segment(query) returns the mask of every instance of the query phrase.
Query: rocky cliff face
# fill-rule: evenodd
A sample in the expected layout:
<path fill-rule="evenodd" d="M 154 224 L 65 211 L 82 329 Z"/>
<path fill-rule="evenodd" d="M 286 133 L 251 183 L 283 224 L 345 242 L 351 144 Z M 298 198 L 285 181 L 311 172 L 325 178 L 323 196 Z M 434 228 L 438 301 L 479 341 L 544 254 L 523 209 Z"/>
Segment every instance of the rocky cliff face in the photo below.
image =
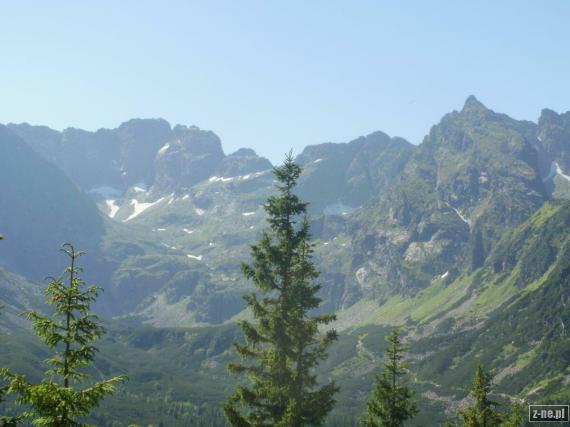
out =
<path fill-rule="evenodd" d="M 220 164 L 216 171 L 216 175 L 222 177 L 230 177 L 241 176 L 258 172 L 269 170 L 272 168 L 271 162 L 265 158 L 258 156 L 254 150 L 247 148 L 242 148 L 225 157 Z"/>
<path fill-rule="evenodd" d="M 402 138 L 391 138 L 383 132 L 375 132 L 365 137 L 361 137 L 348 143 L 328 143 L 310 146 L 306 147 L 301 154 L 297 157 L 297 161 L 304 167 L 304 172 L 299 184 L 300 193 L 303 198 L 311 201 L 311 208 L 313 212 L 320 212 L 324 210 L 331 213 L 350 213 L 370 200 L 379 196 L 390 184 L 404 166 L 415 147 Z"/>
<path fill-rule="evenodd" d="M 490 110 L 473 97 L 469 97 L 461 111 L 448 114 L 433 128 L 388 190 L 375 205 L 361 214 L 363 230 L 359 235 L 353 262 L 361 271 L 359 283 L 378 283 L 375 289 L 381 296 L 396 290 L 404 293 L 411 292 L 428 285 L 435 277 L 451 272 L 480 266 L 505 229 L 512 229 L 531 215 L 549 197 L 540 176 L 535 124 L 515 120 Z"/>
<path fill-rule="evenodd" d="M 204 131 L 194 126 L 188 127 L 179 125 L 174 128 L 171 139 L 157 151 L 155 162 L 157 187 L 165 189 L 189 188 L 199 182 L 212 176 L 222 161 L 224 156 L 219 138 L 212 131 Z"/>
<path fill-rule="evenodd" d="M 562 170 L 570 172 L 570 112 L 560 114 L 548 109 L 544 109 L 539 119 L 537 133 L 540 144 L 548 156 L 548 160 L 557 162 Z"/>
<path fill-rule="evenodd" d="M 168 141 L 173 137 L 169 123 L 162 119 L 143 120 L 139 119 L 134 119 L 124 123 L 117 129 L 111 132 L 116 133 L 119 138 L 118 145 L 120 155 L 118 163 L 122 178 L 121 182 L 123 187 L 129 187 L 141 182 L 147 185 L 153 185 L 155 178 L 154 161 L 158 150 Z M 107 144 L 114 144 L 112 140 Z"/>

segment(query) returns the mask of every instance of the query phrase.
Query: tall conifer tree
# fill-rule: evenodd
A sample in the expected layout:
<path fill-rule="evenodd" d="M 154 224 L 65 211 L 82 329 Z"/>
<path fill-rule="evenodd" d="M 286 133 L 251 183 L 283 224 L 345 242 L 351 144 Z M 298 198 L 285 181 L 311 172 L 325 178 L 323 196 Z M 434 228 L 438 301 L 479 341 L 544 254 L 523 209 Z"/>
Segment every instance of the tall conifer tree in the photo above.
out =
<path fill-rule="evenodd" d="M 480 364 L 478 364 L 473 382 L 471 393 L 475 400 L 474 404 L 469 407 L 465 410 L 459 413 L 465 427 L 493 427 L 501 425 L 502 417 L 496 410 L 497 403 L 491 400 L 489 396 L 491 390 L 493 374 L 488 371 Z"/>
<path fill-rule="evenodd" d="M 395 327 L 387 338 L 388 346 L 386 352 L 383 372 L 381 376 L 377 376 L 375 386 L 371 397 L 367 403 L 366 414 L 363 420 L 364 424 L 371 427 L 402 427 L 406 421 L 412 419 L 417 413 L 416 403 L 412 399 L 413 394 L 409 387 L 402 381 L 407 372 L 407 368 L 403 361 L 403 353 L 405 348 L 401 340 L 400 331 Z"/>
<path fill-rule="evenodd" d="M 334 395 L 338 389 L 332 381 L 320 388 L 313 370 L 326 355 L 327 349 L 338 336 L 333 329 L 321 334 L 320 328 L 335 320 L 334 314 L 311 315 L 310 312 L 318 307 L 321 301 L 317 294 L 321 285 L 313 283 L 319 274 L 312 263 L 312 248 L 305 204 L 292 192 L 302 171 L 289 154 L 281 167 L 275 168 L 273 172 L 277 180 L 278 195 L 269 197 L 264 207 L 268 216 L 269 228 L 264 232 L 260 241 L 251 247 L 252 264 L 242 263 L 242 270 L 246 278 L 252 281 L 258 291 L 244 296 L 255 320 L 240 322 L 245 338 L 245 343 L 235 343 L 234 347 L 242 362 L 229 364 L 230 373 L 243 374 L 250 380 L 248 385 L 238 385 L 224 406 L 226 416 L 232 426 L 247 427 L 275 426 L 280 427 L 298 427 L 321 424 L 334 405 Z"/>
<path fill-rule="evenodd" d="M 54 318 L 32 311 L 27 316 L 37 334 L 49 347 L 59 351 L 47 362 L 53 368 L 47 372 L 44 380 L 38 384 L 29 383 L 24 376 L 13 374 L 4 369 L 1 374 L 9 382 L 7 391 L 18 395 L 17 402 L 29 406 L 29 410 L 23 414 L 27 418 L 32 418 L 33 425 L 47 427 L 67 427 L 88 426 L 78 420 L 90 414 L 106 395 L 114 392 L 117 385 L 126 379 L 122 376 L 99 382 L 91 383 L 86 388 L 78 389 L 77 385 L 90 377 L 82 369 L 90 366 L 98 349 L 92 343 L 103 334 L 103 330 L 97 321 L 97 317 L 90 312 L 90 304 L 96 300 L 100 288 L 93 286 L 85 287 L 76 264 L 77 258 L 84 253 L 76 252 L 72 244 L 64 244 L 61 250 L 70 258 L 70 265 L 65 271 L 68 279 L 66 284 L 62 278 L 52 280 L 47 287 L 45 293 L 48 298 L 48 304 L 54 306 Z"/>
<path fill-rule="evenodd" d="M 0 427 L 15 427 L 20 419 L 20 417 L 14 417 L 0 416 Z M 3 400 L 3 398 L 4 394 L 8 387 L 7 386 L 4 386 L 0 387 L 0 404 Z M 9 371 L 5 368 L 0 368 L 0 372 L 3 373 L 9 373 Z M 3 236 L 1 234 L 0 236 L 0 240 L 3 240 Z M 1 305 L 0 308 L 2 308 Z"/>

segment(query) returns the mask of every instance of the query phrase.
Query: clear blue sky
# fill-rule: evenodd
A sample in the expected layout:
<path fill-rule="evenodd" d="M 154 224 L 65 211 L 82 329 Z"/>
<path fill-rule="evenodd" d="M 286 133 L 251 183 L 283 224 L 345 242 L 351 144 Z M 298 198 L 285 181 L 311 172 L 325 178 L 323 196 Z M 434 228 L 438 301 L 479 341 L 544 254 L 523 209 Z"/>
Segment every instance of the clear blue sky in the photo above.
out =
<path fill-rule="evenodd" d="M 570 110 L 570 1 L 432 1 L 291 0 L 165 1 L 21 1 L 3 2 L 0 14 L 0 122 L 23 122 L 48 125 L 60 129 L 71 126 L 93 130 L 102 127 L 115 127 L 131 117 L 162 117 L 173 123 L 193 124 L 217 132 L 227 153 L 246 145 L 277 162 L 291 146 L 298 153 L 305 145 L 327 141 L 347 141 L 378 129 L 418 143 L 445 112 L 461 108 L 466 96 L 474 94 L 489 107 L 521 119 L 535 120 L 544 106 L 561 111 Z"/>

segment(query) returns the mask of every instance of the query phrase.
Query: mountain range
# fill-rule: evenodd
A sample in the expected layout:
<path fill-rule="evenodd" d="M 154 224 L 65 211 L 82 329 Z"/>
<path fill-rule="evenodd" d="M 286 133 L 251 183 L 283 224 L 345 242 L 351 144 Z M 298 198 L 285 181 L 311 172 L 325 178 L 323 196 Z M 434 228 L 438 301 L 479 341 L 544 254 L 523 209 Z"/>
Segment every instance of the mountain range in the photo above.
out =
<path fill-rule="evenodd" d="M 495 369 L 497 390 L 501 399 L 521 398 L 544 401 L 567 395 L 570 372 L 570 345 L 567 338 L 570 260 L 570 114 L 543 110 L 537 122 L 521 121 L 491 110 L 471 95 L 460 110 L 445 115 L 418 146 L 378 131 L 346 143 L 325 143 L 306 147 L 295 159 L 304 168 L 297 191 L 308 203 L 324 311 L 336 311 L 341 338 L 323 367 L 322 375 L 334 377 L 341 386 L 341 402 L 328 425 L 348 425 L 342 416 L 362 407 L 370 387 L 370 374 L 378 370 L 386 333 L 391 325 L 404 325 L 417 390 L 426 420 L 443 420 L 464 404 L 476 359 Z M 29 307 L 41 307 L 40 283 L 44 276 L 57 274 L 63 269 L 57 247 L 69 240 L 88 253 L 82 260 L 86 279 L 106 289 L 95 308 L 108 319 L 112 337 L 105 340 L 103 354 L 107 370 L 125 370 L 132 358 L 162 367 L 136 376 L 118 401 L 128 406 L 129 396 L 151 394 L 147 410 L 161 411 L 161 400 L 150 391 L 167 378 L 181 377 L 170 386 L 171 406 L 184 408 L 179 422 L 172 416 L 144 415 L 173 426 L 212 411 L 232 384 L 223 365 L 231 359 L 230 342 L 239 334 L 234 321 L 248 316 L 241 295 L 252 288 L 240 275 L 239 264 L 248 258 L 248 247 L 257 241 L 265 225 L 263 202 L 275 191 L 270 162 L 247 147 L 226 155 L 215 133 L 155 119 L 133 119 L 115 128 L 91 132 L 70 128 L 61 132 L 27 124 L 0 125 L 0 177 L 5 184 L 0 192 L 0 232 L 6 237 L 0 244 L 0 300 L 7 311 L 0 319 L 0 334 L 13 345 L 1 354 L 22 370 L 27 366 L 15 354 L 30 345 L 26 324 L 15 314 Z M 129 418 L 116 407 L 98 423 L 122 422 Z M 206 393 L 209 377 L 217 378 L 217 385 Z M 167 358 L 175 360 L 170 367 L 156 361 Z M 35 350 L 28 364 L 40 357 L 41 350 Z M 191 367 L 199 373 L 182 374 Z M 189 407 L 182 405 L 191 396 Z"/>

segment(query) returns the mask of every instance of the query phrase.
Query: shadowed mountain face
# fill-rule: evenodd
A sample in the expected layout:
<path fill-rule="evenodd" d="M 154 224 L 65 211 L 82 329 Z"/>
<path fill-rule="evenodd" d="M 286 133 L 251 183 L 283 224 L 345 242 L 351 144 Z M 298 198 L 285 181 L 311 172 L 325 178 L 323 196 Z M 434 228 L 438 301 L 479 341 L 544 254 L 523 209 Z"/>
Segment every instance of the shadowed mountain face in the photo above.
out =
<path fill-rule="evenodd" d="M 391 138 L 382 132 L 376 132 L 369 135 L 344 144 L 327 143 L 306 147 L 301 154 L 297 157 L 297 161 L 304 167 L 304 172 L 299 184 L 299 192 L 301 197 L 311 202 L 313 212 L 320 212 L 328 207 L 329 212 L 349 212 L 373 199 L 377 198 L 393 181 L 404 166 L 415 148 L 412 144 L 401 138 Z"/>
<path fill-rule="evenodd" d="M 548 155 L 548 160 L 557 162 L 564 171 L 570 171 L 570 112 L 560 114 L 548 109 L 544 109 L 539 119 L 537 134 L 544 152 Z"/>
<path fill-rule="evenodd" d="M 0 125 L 0 182 L 4 183 L 0 196 L 0 227 L 5 238 L 0 247 L 0 265 L 38 281 L 49 274 L 59 274 L 63 268 L 62 260 L 58 253 L 58 249 L 61 244 L 69 241 L 74 242 L 80 247 L 90 251 L 96 260 L 99 255 L 99 245 L 105 230 L 105 218 L 91 199 L 77 188 L 59 169 L 39 155 L 6 127 Z"/>

